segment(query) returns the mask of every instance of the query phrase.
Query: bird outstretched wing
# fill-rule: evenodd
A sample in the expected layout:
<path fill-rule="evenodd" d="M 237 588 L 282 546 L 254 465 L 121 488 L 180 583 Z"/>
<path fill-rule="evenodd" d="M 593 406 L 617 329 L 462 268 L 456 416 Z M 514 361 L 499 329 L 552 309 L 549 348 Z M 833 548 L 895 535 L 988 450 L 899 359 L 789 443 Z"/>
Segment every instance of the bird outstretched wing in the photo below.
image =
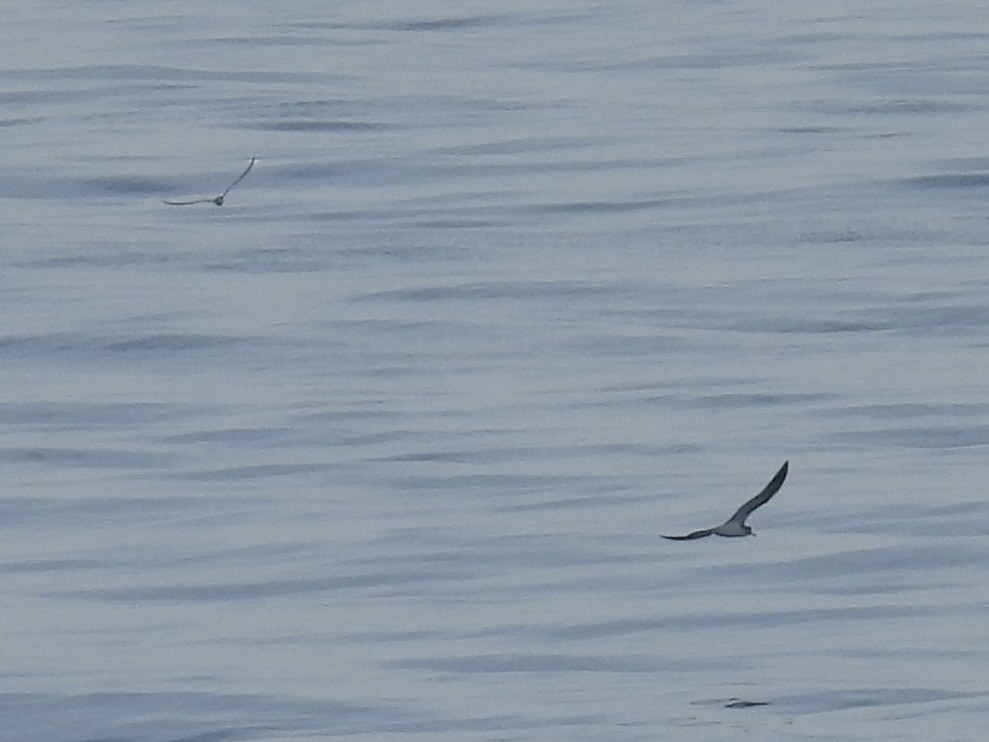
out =
<path fill-rule="evenodd" d="M 708 529 L 701 529 L 682 536 L 671 536 L 661 535 L 661 537 L 670 540 L 691 540 L 701 538 L 712 535 L 714 531 L 713 527 Z"/>
<path fill-rule="evenodd" d="M 164 200 L 163 201 L 166 205 L 181 206 L 203 203 L 217 203 L 217 198 L 208 198 L 189 200 L 184 201 Z"/>
<path fill-rule="evenodd" d="M 788 473 L 788 462 L 787 460 L 762 491 L 742 505 L 732 516 L 726 523 L 735 522 L 743 525 L 745 521 L 752 512 L 770 500 L 781 487 Z"/>
<path fill-rule="evenodd" d="M 220 197 L 221 203 L 223 198 L 239 183 L 244 179 L 253 167 L 256 161 L 256 157 L 252 157 L 247 167 L 223 192 Z"/>

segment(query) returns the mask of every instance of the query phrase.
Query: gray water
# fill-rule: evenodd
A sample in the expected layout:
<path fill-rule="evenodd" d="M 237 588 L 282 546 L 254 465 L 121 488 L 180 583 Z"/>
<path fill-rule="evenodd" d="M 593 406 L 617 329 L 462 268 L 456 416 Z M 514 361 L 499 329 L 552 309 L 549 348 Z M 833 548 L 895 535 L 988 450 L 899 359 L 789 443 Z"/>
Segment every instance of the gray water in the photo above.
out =
<path fill-rule="evenodd" d="M 989 718 L 989 265 L 986 206 L 989 189 L 989 14 L 982 3 L 556 2 L 59 2 L 5 6 L 0 32 L 0 211 L 4 269 L 0 273 L 0 616 L 0 737 L 6 741 L 427 740 L 961 740 L 983 739 Z M 759 538 L 667 542 L 657 536 L 718 524 L 787 461 L 791 472 L 779 495 L 750 519 Z M 257 165 L 221 206 L 168 207 L 161 200 L 216 196 L 256 155 Z"/>

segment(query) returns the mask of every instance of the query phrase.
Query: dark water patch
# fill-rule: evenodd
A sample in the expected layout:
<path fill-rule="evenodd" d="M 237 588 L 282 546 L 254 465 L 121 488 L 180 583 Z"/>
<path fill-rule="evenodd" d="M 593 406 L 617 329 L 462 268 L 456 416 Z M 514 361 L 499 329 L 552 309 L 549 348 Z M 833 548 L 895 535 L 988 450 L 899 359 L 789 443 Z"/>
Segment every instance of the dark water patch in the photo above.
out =
<path fill-rule="evenodd" d="M 665 407 L 676 410 L 734 409 L 787 408 L 804 408 L 811 407 L 816 411 L 825 403 L 833 400 L 835 395 L 825 394 L 783 393 L 779 394 L 755 392 L 730 392 L 699 395 L 693 394 L 691 389 L 658 394 L 654 393 L 626 393 L 619 395 L 612 394 L 609 398 L 589 403 L 589 407 L 601 406 L 611 408 L 637 408 L 643 406 Z M 700 449 L 704 444 L 692 443 L 685 443 L 681 445 L 667 447 L 664 452 L 671 454 Z"/>
<path fill-rule="evenodd" d="M 666 619 L 651 618 L 641 619 L 631 618 L 607 621 L 585 622 L 573 620 L 565 625 L 550 626 L 528 625 L 501 626 L 491 632 L 496 635 L 521 636 L 529 638 L 537 637 L 546 640 L 586 640 L 622 637 L 636 634 L 660 631 L 664 628 Z"/>
<path fill-rule="evenodd" d="M 215 334 L 183 333 L 156 333 L 133 337 L 89 335 L 78 333 L 54 333 L 50 334 L 10 335 L 0 337 L 0 351 L 23 358 L 68 354 L 108 355 L 129 354 L 146 354 L 211 351 L 235 345 L 263 342 L 263 338 L 254 338 Z"/>
<path fill-rule="evenodd" d="M 12 334 L 0 336 L 0 349 L 5 355 L 25 358 L 37 355 L 44 355 L 67 352 L 79 348 L 83 343 L 78 335 L 69 333 L 47 333 L 45 334 Z"/>
<path fill-rule="evenodd" d="M 905 575 L 892 576 L 888 574 L 882 582 L 874 581 L 863 582 L 855 585 L 834 583 L 827 585 L 820 585 L 814 587 L 809 591 L 819 595 L 839 596 L 856 599 L 859 601 L 873 599 L 882 596 L 902 596 L 906 594 L 917 594 L 922 592 L 944 590 L 945 582 L 933 582 L 929 576 L 927 581 L 921 581 Z M 789 586 L 784 590 L 789 591 L 793 586 Z"/>
<path fill-rule="evenodd" d="M 701 70 L 738 69 L 747 67 L 773 65 L 796 61 L 798 57 L 793 54 L 761 50 L 748 52 L 709 52 L 694 54 L 672 54 L 660 56 L 643 57 L 625 62 L 618 63 L 584 64 L 578 65 L 578 69 L 612 71 L 635 70 Z"/>
<path fill-rule="evenodd" d="M 494 463 L 580 459 L 595 455 L 631 454 L 651 457 L 668 453 L 668 447 L 633 444 L 596 444 L 583 446 L 537 446 L 490 448 L 481 448 L 470 450 L 456 449 L 423 451 L 392 454 L 371 459 L 373 461 L 401 463 L 408 462 L 493 464 Z"/>
<path fill-rule="evenodd" d="M 283 464 L 273 463 L 269 464 L 256 464 L 206 469 L 186 469 L 161 475 L 169 479 L 180 481 L 191 481 L 212 482 L 262 480 L 267 479 L 333 471 L 342 467 L 338 464 L 301 463 Z"/>
<path fill-rule="evenodd" d="M 718 389 L 738 384 L 748 384 L 761 386 L 765 381 L 757 378 L 742 378 L 735 376 L 725 376 L 717 375 L 699 376 L 671 376 L 661 381 L 650 380 L 629 382 L 599 386 L 598 391 L 605 393 L 634 393 L 675 392 L 686 389 Z"/>
<path fill-rule="evenodd" d="M 503 653 L 499 654 L 475 655 L 456 657 L 435 657 L 388 661 L 383 664 L 390 667 L 462 674 L 535 673 L 603 672 L 612 673 L 656 673 L 669 669 L 669 662 L 635 656 L 613 656 L 601 657 L 554 654 Z"/>
<path fill-rule="evenodd" d="M 198 431 L 161 436 L 160 440 L 172 443 L 185 444 L 209 443 L 220 444 L 263 444 L 267 447 L 285 447 L 298 442 L 301 435 L 299 431 L 289 428 L 225 428 L 219 429 Z"/>
<path fill-rule="evenodd" d="M 145 426 L 218 415 L 222 414 L 220 407 L 215 407 L 177 403 L 166 404 L 137 402 L 127 403 L 107 402 L 91 403 L 43 402 L 9 402 L 0 404 L 0 424 L 31 430 L 66 431 L 90 430 L 97 426 L 108 424 L 116 426 Z"/>
<path fill-rule="evenodd" d="M 833 711 L 844 711 L 861 708 L 925 704 L 964 699 L 986 698 L 989 694 L 980 692 L 957 692 L 939 689 L 900 687 L 898 688 L 861 688 L 837 690 L 823 690 L 819 692 L 785 694 L 774 700 L 774 705 L 783 706 L 789 711 L 795 711 L 805 713 L 819 713 Z"/>
<path fill-rule="evenodd" d="M 328 321 L 321 326 L 330 327 L 338 327 L 361 334 L 369 333 L 396 336 L 410 335 L 425 331 L 438 331 L 445 333 L 462 326 L 457 322 L 439 319 L 426 321 L 409 318 L 396 317 L 398 318 L 360 318 L 340 320 L 334 319 Z"/>
<path fill-rule="evenodd" d="M 937 425 L 894 428 L 887 427 L 827 433 L 823 437 L 843 444 L 854 443 L 858 445 L 877 447 L 887 446 L 926 449 L 947 449 L 989 446 L 989 425 L 946 425 Z"/>
<path fill-rule="evenodd" d="M 787 134 L 809 135 L 822 134 L 831 135 L 840 134 L 851 130 L 846 127 L 829 126 L 817 125 L 782 127 L 775 129 L 778 133 Z"/>
<path fill-rule="evenodd" d="M 989 327 L 989 308 L 974 303 L 965 305 L 936 305 L 931 297 L 907 297 L 895 302 L 859 310 L 846 310 L 827 318 L 807 316 L 800 317 L 747 319 L 734 320 L 733 325 L 736 329 L 762 332 L 810 334 L 859 333 L 872 333 L 887 332 L 928 337 L 932 330 L 949 330 L 962 333 Z"/>
<path fill-rule="evenodd" d="M 11 199 L 54 201 L 75 201 L 87 198 L 93 191 L 90 181 L 68 177 L 62 172 L 46 174 L 40 169 L 34 173 L 27 176 L 9 172 L 0 182 L 0 196 Z M 40 265 L 42 261 L 24 261 L 23 265 Z"/>
<path fill-rule="evenodd" d="M 431 641 L 440 641 L 448 637 L 445 631 L 435 630 L 407 630 L 405 631 L 359 631 L 340 635 L 338 640 L 343 643 L 354 641 L 359 643 L 376 645 L 382 643 L 389 644 L 414 643 L 418 644 Z"/>
<path fill-rule="evenodd" d="M 404 491 L 421 491 L 437 493 L 459 490 L 466 492 L 476 491 L 478 488 L 497 489 L 507 492 L 512 491 L 522 491 L 545 488 L 569 479 L 566 475 L 539 475 L 466 473 L 461 475 L 439 476 L 414 476 L 382 477 L 379 482 L 394 489 Z"/>
<path fill-rule="evenodd" d="M 19 117 L 15 118 L 0 118 L 0 128 L 9 128 L 21 126 L 34 126 L 44 121 L 43 117 Z"/>
<path fill-rule="evenodd" d="M 243 127 L 264 131 L 287 132 L 306 132 L 315 133 L 338 132 L 383 131 L 401 128 L 397 124 L 377 122 L 337 120 L 309 121 L 282 121 L 247 125 Z"/>
<path fill-rule="evenodd" d="M 608 144 L 615 144 L 623 140 L 616 138 L 562 137 L 535 137 L 515 138 L 477 144 L 443 147 L 436 151 L 436 155 L 461 157 L 470 156 L 492 156 L 501 157 L 507 155 L 530 155 L 534 153 L 561 151 L 571 156 L 576 150 L 587 149 L 595 149 Z"/>
<path fill-rule="evenodd" d="M 372 432 L 358 434 L 352 434 L 348 432 L 336 434 L 331 440 L 322 440 L 323 445 L 342 447 L 361 447 L 393 444 L 419 440 L 421 431 L 403 430 Z"/>
<path fill-rule="evenodd" d="M 46 103 L 63 105 L 68 104 L 85 102 L 98 95 L 87 91 L 82 91 L 66 88 L 57 88 L 51 85 L 51 79 L 47 79 L 45 88 L 28 90 L 0 92 L 0 104 L 14 108 L 30 106 Z M 11 71 L 5 70 L 5 76 L 10 75 Z"/>
<path fill-rule="evenodd" d="M 978 110 L 982 105 L 962 102 L 956 98 L 949 100 L 943 97 L 920 97 L 909 99 L 900 99 L 861 105 L 855 105 L 849 106 L 848 111 L 853 114 L 904 114 L 915 115 L 957 113 Z"/>
<path fill-rule="evenodd" d="M 930 163 L 932 167 L 937 166 L 953 172 L 986 174 L 989 178 L 989 156 L 965 156 L 945 159 L 936 161 Z"/>
<path fill-rule="evenodd" d="M 452 16 L 408 18 L 399 20 L 390 19 L 328 22 L 323 21 L 301 22 L 290 25 L 310 29 L 320 29 L 405 32 L 416 33 L 443 33 L 465 31 L 469 32 L 487 29 L 521 27 L 528 29 L 542 26 L 573 22 L 586 18 L 592 17 L 595 13 L 575 11 L 564 14 L 554 12 L 542 7 L 535 7 L 523 11 Z"/>
<path fill-rule="evenodd" d="M 290 274 L 310 274 L 322 272 L 332 272 L 341 268 L 338 256 L 317 253 L 303 248 L 265 248 L 241 253 L 223 260 L 211 260 L 203 262 L 202 269 L 208 273 L 227 273 L 251 275 Z"/>
<path fill-rule="evenodd" d="M 952 419 L 965 418 L 984 418 L 989 412 L 989 404 L 981 403 L 946 403 L 936 404 L 916 402 L 861 405 L 843 405 L 820 410 L 819 415 L 826 417 L 862 417 L 870 419 L 885 421 L 892 419 L 929 419 L 933 417 L 947 417 Z"/>
<path fill-rule="evenodd" d="M 46 467 L 58 467 L 96 469 L 138 470 L 151 468 L 158 469 L 164 468 L 176 460 L 176 454 L 153 453 L 144 451 L 121 449 L 99 448 L 84 449 L 79 448 L 37 447 L 12 447 L 0 449 L 0 460 L 12 463 L 42 465 Z"/>
<path fill-rule="evenodd" d="M 829 399 L 834 395 L 821 394 L 785 393 L 725 393 L 697 397 L 690 399 L 681 399 L 680 405 L 687 407 L 729 409 L 737 409 L 792 406 L 812 403 L 816 404 Z"/>
<path fill-rule="evenodd" d="M 573 714 L 564 716 L 532 716 L 491 715 L 478 717 L 471 716 L 442 719 L 430 721 L 405 723 L 393 725 L 390 729 L 392 733 L 429 734 L 455 733 L 460 735 L 457 739 L 464 739 L 464 735 L 487 733 L 497 733 L 496 740 L 520 740 L 531 739 L 534 731 L 542 729 L 557 731 L 561 729 L 573 729 L 574 734 L 584 730 L 589 724 L 607 724 L 610 729 L 611 724 L 599 716 L 593 716 L 585 714 Z"/>
<path fill-rule="evenodd" d="M 864 103 L 861 99 L 852 97 L 844 100 L 831 98 L 808 102 L 798 106 L 811 113 L 824 114 L 838 118 L 847 118 L 875 116 L 879 117 L 904 115 L 911 116 L 927 116 L 934 114 L 962 113 L 980 109 L 981 104 L 963 103 L 956 99 L 948 100 L 942 97 L 925 97 L 878 100 Z M 872 135 L 887 138 L 900 135 L 893 132 L 872 133 Z"/>
<path fill-rule="evenodd" d="M 645 211 L 662 207 L 669 208 L 675 205 L 682 205 L 682 198 L 678 197 L 631 200 L 622 201 L 612 200 L 562 202 L 535 204 L 521 207 L 517 210 L 543 215 L 597 214 L 602 213 L 606 214 Z"/>
<path fill-rule="evenodd" d="M 107 561 L 99 559 L 89 559 L 72 558 L 70 559 L 50 559 L 26 561 L 19 561 L 0 563 L 0 573 L 7 574 L 46 574 L 66 572 L 87 571 L 98 569 L 106 569 Z M 4 509 L 0 504 L 0 513 Z"/>
<path fill-rule="evenodd" d="M 168 186 L 165 180 L 134 176 L 135 177 L 109 177 L 83 180 L 83 183 L 89 190 L 113 195 L 128 194 L 142 195 L 153 194 L 158 194 L 166 191 Z"/>
<path fill-rule="evenodd" d="M 384 568 L 403 569 L 413 560 L 417 563 L 469 568 L 480 574 L 492 571 L 518 573 L 548 568 L 573 567 L 585 568 L 596 565 L 623 564 L 631 560 L 628 556 L 604 548 L 575 551 L 567 539 L 550 535 L 530 536 L 501 535 L 497 537 L 477 536 L 473 538 L 463 536 L 448 529 L 417 528 L 413 529 L 395 529 L 388 532 L 387 536 L 378 540 L 382 548 L 387 545 L 399 546 L 396 556 L 368 556 L 351 561 L 356 565 L 380 570 Z"/>
<path fill-rule="evenodd" d="M 870 606 L 844 605 L 827 608 L 792 610 L 721 611 L 716 613 L 691 611 L 677 612 L 675 602 L 666 613 L 650 617 L 603 621 L 581 622 L 577 620 L 563 625 L 505 625 L 486 631 L 485 635 L 507 635 L 547 641 L 610 639 L 640 634 L 654 634 L 658 637 L 679 635 L 681 631 L 692 631 L 757 627 L 761 630 L 788 627 L 853 622 L 882 622 L 898 618 L 913 618 L 943 615 L 944 607 L 883 605 Z"/>
<path fill-rule="evenodd" d="M 252 544 L 241 546 L 217 548 L 214 542 L 210 541 L 206 546 L 200 546 L 194 551 L 190 551 L 187 547 L 176 553 L 170 554 L 154 554 L 154 566 L 176 566 L 201 570 L 205 566 L 232 566 L 240 570 L 246 565 L 298 563 L 299 559 L 315 552 L 321 552 L 325 547 L 325 539 L 316 539 L 305 541 L 299 538 L 293 540 Z M 210 528 L 218 519 L 228 524 L 239 516 L 240 512 L 236 515 L 221 512 L 198 518 Z M 198 517 L 193 514 L 190 519 Z M 301 520 L 307 516 L 300 516 Z"/>
<path fill-rule="evenodd" d="M 49 522 L 71 519 L 78 523 L 89 520 L 100 521 L 115 520 L 120 518 L 164 520 L 179 513 L 183 516 L 194 515 L 199 512 L 203 504 L 203 498 L 184 496 L 162 497 L 144 497 L 136 495 L 124 497 L 111 497 L 89 496 L 72 499 L 16 496 L 8 496 L 0 499 L 0 506 L 5 520 L 24 522 L 30 521 Z"/>
<path fill-rule="evenodd" d="M 267 83 L 298 83 L 319 85 L 339 79 L 339 76 L 312 72 L 280 71 L 204 69 L 200 67 L 172 67 L 138 64 L 67 65 L 53 68 L 37 67 L 6 71 L 6 75 L 27 81 L 41 82 L 48 86 L 38 92 L 52 97 L 51 80 L 79 80 L 105 83 L 111 80 L 123 80 L 132 82 L 138 80 L 165 83 L 173 81 L 236 81 L 250 84 Z M 79 92 L 74 90 L 57 91 L 54 97 L 61 102 L 62 96 L 91 97 L 105 98 L 105 90 Z M 160 92 L 158 87 L 149 86 L 140 89 Z"/>
<path fill-rule="evenodd" d="M 222 335 L 191 334 L 193 333 L 177 334 L 158 333 L 145 336 L 123 340 L 111 340 L 107 339 L 102 342 L 102 348 L 112 352 L 143 351 L 176 351 L 210 349 L 222 346 L 244 342 L 246 338 Z"/>
<path fill-rule="evenodd" d="M 360 301 L 396 300 L 401 301 L 443 301 L 473 299 L 518 299 L 522 300 L 570 297 L 596 296 L 626 292 L 627 288 L 619 286 L 587 281 L 532 281 L 496 282 L 492 281 L 463 283 L 444 286 L 427 286 L 415 288 L 397 289 L 356 295 L 354 299 Z"/>
<path fill-rule="evenodd" d="M 314 578 L 288 578 L 236 583 L 224 582 L 196 585 L 192 584 L 80 589 L 50 591 L 49 596 L 56 598 L 116 602 L 162 603 L 190 602 L 205 603 L 257 600 L 283 596 L 293 596 L 321 593 L 381 591 L 385 589 L 435 582 L 447 582 L 467 579 L 470 575 L 460 572 L 432 571 L 424 569 L 412 571 L 334 576 Z"/>
<path fill-rule="evenodd" d="M 208 272 L 265 275 L 273 273 L 301 273 L 330 272 L 335 275 L 353 269 L 366 271 L 373 262 L 394 263 L 413 263 L 419 265 L 427 261 L 438 261 L 453 263 L 461 261 L 469 250 L 463 248 L 413 244 L 389 245 L 370 244 L 357 247 L 342 246 L 338 249 L 327 250 L 309 243 L 322 238 L 306 238 L 307 244 L 291 247 L 270 247 L 237 251 L 221 260 L 210 259 L 201 263 L 202 270 Z M 338 219 L 355 217 L 359 215 L 339 213 L 326 218 Z M 315 217 L 310 215 L 302 218 L 306 221 L 322 221 L 326 215 Z"/>
<path fill-rule="evenodd" d="M 801 230 L 794 238 L 795 244 L 816 246 L 825 245 L 849 245 L 853 244 L 872 245 L 900 249 L 909 246 L 916 246 L 925 249 L 932 243 L 941 239 L 937 230 L 925 225 L 915 225 L 908 227 L 902 225 L 866 226 L 858 224 L 854 226 L 831 226 L 809 230 Z M 850 292 L 846 290 L 841 293 L 843 297 L 869 300 L 875 296 L 861 292 Z M 821 296 L 826 301 L 834 296 Z"/>
<path fill-rule="evenodd" d="M 396 22 L 384 21 L 377 23 L 374 27 L 384 30 L 420 32 L 453 31 L 481 28 L 501 25 L 507 20 L 512 20 L 515 16 L 508 14 L 489 14 L 483 15 L 402 21 Z"/>
<path fill-rule="evenodd" d="M 890 312 L 895 327 L 906 330 L 926 330 L 932 328 L 981 328 L 989 326 L 989 307 L 975 303 L 967 305 L 940 306 L 929 304 L 913 307 L 904 307 Z"/>
<path fill-rule="evenodd" d="M 913 577 L 920 573 L 947 571 L 982 563 L 986 557 L 977 549 L 957 543 L 945 543 L 860 549 L 813 557 L 796 558 L 777 563 L 759 565 L 757 580 L 771 583 L 781 581 L 806 583 L 813 580 L 835 581 L 843 578 L 893 574 Z M 702 568 L 698 572 L 712 576 L 752 579 L 752 566 L 729 565 Z"/>
<path fill-rule="evenodd" d="M 773 318 L 761 323 L 762 331 L 789 334 L 846 334 L 883 332 L 892 329 L 892 324 L 888 321 L 878 320 L 874 318 L 858 320 L 825 319 L 779 318 Z M 753 329 L 759 328 L 751 322 L 744 325 Z"/>
<path fill-rule="evenodd" d="M 137 266 L 166 267 L 173 268 L 178 267 L 187 268 L 190 263 L 190 252 L 186 250 L 126 249 L 106 249 L 104 244 L 82 245 L 80 252 L 59 255 L 37 259 L 18 261 L 18 268 L 67 269 L 92 267 L 117 269 Z"/>
<path fill-rule="evenodd" d="M 402 463 L 406 462 L 415 463 L 494 463 L 530 459 L 540 459 L 546 455 L 546 450 L 536 451 L 529 448 L 524 449 L 516 448 L 499 449 L 427 451 L 393 454 L 370 459 L 372 461 L 387 463 Z"/>
<path fill-rule="evenodd" d="M 493 508 L 497 512 L 511 512 L 515 513 L 549 511 L 565 511 L 604 508 L 614 507 L 616 499 L 613 488 L 603 494 L 546 499 L 539 502 L 514 504 L 500 508 Z M 655 498 L 651 496 L 642 496 L 622 497 L 623 501 L 650 501 Z"/>
<path fill-rule="evenodd" d="M 459 219 L 447 218 L 449 219 L 426 220 L 418 222 L 414 227 L 433 230 L 474 230 L 490 228 L 497 226 L 499 222 L 492 220 L 487 220 L 463 218 Z"/>
<path fill-rule="evenodd" d="M 669 335 L 657 332 L 647 336 L 637 335 L 581 336 L 568 340 L 567 345 L 577 349 L 615 356 L 649 356 L 659 353 L 694 349 L 698 347 L 697 340 L 677 335 Z"/>
<path fill-rule="evenodd" d="M 902 183 L 914 187 L 934 189 L 979 188 L 989 187 L 989 173 L 948 173 L 903 179 Z"/>
<path fill-rule="evenodd" d="M 122 691 L 80 694 L 0 693 L 0 714 L 4 718 L 5 742 L 36 742 L 40 740 L 84 740 L 88 742 L 212 742 L 216 740 L 247 740 L 323 736 L 345 736 L 393 732 L 407 724 L 425 722 L 423 715 L 406 710 L 395 704 L 357 704 L 334 701 L 306 701 L 278 695 L 241 695 L 204 692 L 133 692 Z"/>
<path fill-rule="evenodd" d="M 321 182 L 338 182 L 345 178 L 350 181 L 355 176 L 362 175 L 375 168 L 376 164 L 363 159 L 356 160 L 350 159 L 339 159 L 332 162 L 305 162 L 282 167 L 277 171 L 294 182 L 316 181 Z M 380 162 L 377 167 L 381 167 Z"/>

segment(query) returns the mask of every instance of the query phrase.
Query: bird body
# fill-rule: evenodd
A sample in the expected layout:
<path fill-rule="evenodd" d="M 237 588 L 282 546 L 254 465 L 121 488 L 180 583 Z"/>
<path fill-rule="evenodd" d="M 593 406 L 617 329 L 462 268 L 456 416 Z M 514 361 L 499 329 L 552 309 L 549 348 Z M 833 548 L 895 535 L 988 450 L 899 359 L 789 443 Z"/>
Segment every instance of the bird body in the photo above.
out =
<path fill-rule="evenodd" d="M 750 527 L 745 522 L 752 512 L 770 500 L 781 487 L 788 473 L 788 460 L 782 466 L 762 491 L 746 502 L 726 521 L 722 524 L 712 528 L 697 530 L 683 536 L 661 536 L 670 540 L 691 540 L 713 535 L 717 535 L 725 537 L 741 537 L 749 535 L 755 535 Z"/>

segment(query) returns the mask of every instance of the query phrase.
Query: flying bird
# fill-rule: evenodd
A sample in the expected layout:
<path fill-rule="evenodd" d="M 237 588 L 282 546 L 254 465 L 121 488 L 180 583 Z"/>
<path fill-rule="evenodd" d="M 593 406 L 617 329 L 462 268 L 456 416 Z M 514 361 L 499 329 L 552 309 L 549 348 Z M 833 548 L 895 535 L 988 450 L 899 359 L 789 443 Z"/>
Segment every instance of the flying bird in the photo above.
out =
<path fill-rule="evenodd" d="M 248 166 L 220 195 L 214 198 L 207 198 L 184 201 L 163 200 L 166 205 L 180 206 L 204 203 L 212 203 L 218 206 L 222 206 L 226 195 L 238 184 L 243 180 L 253 167 L 257 157 L 252 157 Z"/>
<path fill-rule="evenodd" d="M 762 491 L 746 502 L 726 521 L 717 527 L 698 530 L 682 536 L 661 536 L 670 540 L 689 540 L 701 538 L 712 535 L 717 535 L 725 537 L 740 537 L 750 535 L 756 535 L 745 522 L 752 512 L 770 500 L 781 487 L 787 475 L 788 469 L 788 460 L 783 465 Z"/>

